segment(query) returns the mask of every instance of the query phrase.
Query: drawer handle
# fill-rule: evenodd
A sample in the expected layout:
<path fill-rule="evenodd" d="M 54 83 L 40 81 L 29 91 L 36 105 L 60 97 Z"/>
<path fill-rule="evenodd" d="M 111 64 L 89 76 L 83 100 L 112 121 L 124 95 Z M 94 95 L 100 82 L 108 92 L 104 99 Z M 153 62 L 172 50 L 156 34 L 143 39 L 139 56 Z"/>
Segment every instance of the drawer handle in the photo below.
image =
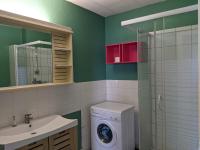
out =
<path fill-rule="evenodd" d="M 59 132 L 59 134 L 62 134 L 66 132 L 67 131 L 63 131 Z"/>
<path fill-rule="evenodd" d="M 27 145 L 30 146 L 37 144 L 37 142 L 33 142 L 33 143 Z"/>
<path fill-rule="evenodd" d="M 69 131 L 62 131 L 57 134 L 65 134 L 63 133 L 69 134 Z"/>

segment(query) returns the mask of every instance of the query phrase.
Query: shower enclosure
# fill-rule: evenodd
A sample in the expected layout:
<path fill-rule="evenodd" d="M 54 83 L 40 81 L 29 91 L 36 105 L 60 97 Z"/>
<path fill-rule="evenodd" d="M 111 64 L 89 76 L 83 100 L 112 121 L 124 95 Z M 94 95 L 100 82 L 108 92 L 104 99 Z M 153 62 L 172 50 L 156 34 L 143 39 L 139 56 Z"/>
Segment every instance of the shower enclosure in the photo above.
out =
<path fill-rule="evenodd" d="M 198 5 L 192 5 L 190 6 L 184 7 L 159 13 L 132 19 L 120 22 L 122 26 L 124 26 L 134 32 L 137 32 L 138 48 L 138 62 L 139 108 L 139 150 L 200 150 L 199 139 L 199 87 L 198 82 L 199 84 L 198 41 Z"/>
<path fill-rule="evenodd" d="M 139 98 L 140 135 L 140 150 L 198 150 L 199 137 L 198 128 L 198 26 L 196 25 L 173 27 L 172 29 L 168 23 L 168 18 L 162 18 L 153 21 L 150 26 L 149 23 L 141 25 L 138 29 L 138 42 L 140 42 L 140 46 L 138 48 L 138 54 L 140 61 L 138 64 Z"/>
<path fill-rule="evenodd" d="M 44 83 L 48 83 L 52 82 L 52 53 L 51 44 L 50 42 L 42 41 L 35 41 L 29 43 L 18 45 L 12 45 L 9 47 L 10 57 L 9 55 L 10 65 L 10 75 L 11 85 L 13 86 L 20 85 L 39 84 Z"/>

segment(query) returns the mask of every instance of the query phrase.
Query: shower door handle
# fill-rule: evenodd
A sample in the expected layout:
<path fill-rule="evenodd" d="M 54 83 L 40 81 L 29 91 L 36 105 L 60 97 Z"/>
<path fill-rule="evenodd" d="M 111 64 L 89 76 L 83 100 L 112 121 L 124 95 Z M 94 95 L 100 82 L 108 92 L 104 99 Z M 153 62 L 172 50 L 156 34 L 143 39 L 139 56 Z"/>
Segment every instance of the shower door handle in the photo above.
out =
<path fill-rule="evenodd" d="M 159 109 L 162 110 L 162 106 L 161 99 L 162 101 L 162 96 L 159 94 L 157 97 L 157 104 Z"/>

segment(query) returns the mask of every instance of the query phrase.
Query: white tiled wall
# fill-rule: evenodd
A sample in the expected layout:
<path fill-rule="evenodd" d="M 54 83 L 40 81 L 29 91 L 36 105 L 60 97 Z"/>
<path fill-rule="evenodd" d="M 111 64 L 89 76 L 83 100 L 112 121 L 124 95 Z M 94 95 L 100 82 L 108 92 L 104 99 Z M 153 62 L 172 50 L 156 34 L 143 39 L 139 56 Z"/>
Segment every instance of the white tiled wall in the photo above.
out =
<path fill-rule="evenodd" d="M 5 93 L 0 93 L 0 99 L 1 103 L 0 108 L 0 128 L 11 124 L 12 120 L 12 116 L 15 115 L 18 123 L 22 122 L 24 118 L 24 113 L 32 113 L 35 118 L 41 117 L 53 114 L 58 114 L 63 115 L 80 110 L 81 110 L 82 114 L 82 140 L 83 150 L 86 150 L 90 149 L 90 118 L 89 107 L 95 104 L 100 103 L 106 100 L 131 104 L 135 105 L 136 115 L 136 143 L 138 143 L 138 121 L 137 117 L 138 111 L 138 81 L 114 80 L 106 80 L 108 81 L 101 80 L 103 81 L 98 81 L 77 83 L 70 85 L 44 88 L 40 88 L 22 91 L 9 92 Z"/>
<path fill-rule="evenodd" d="M 108 80 L 106 81 L 107 95 L 107 100 L 116 102 L 120 102 L 134 105 L 135 106 L 135 110 L 138 111 L 138 81 L 136 80 Z"/>
<path fill-rule="evenodd" d="M 88 82 L 76 83 L 72 85 L 43 88 L 34 89 L 23 91 L 10 92 L 4 93 L 0 93 L 0 99 L 1 103 L 0 108 L 0 128 L 11 124 L 12 116 L 15 115 L 18 123 L 23 121 L 25 113 L 32 113 L 35 118 L 42 117 L 48 115 L 55 114 L 59 114 L 63 115 L 80 110 L 82 111 L 82 137 L 84 137 L 82 143 L 84 150 L 90 149 L 90 131 L 89 110 L 89 106 L 105 101 L 106 97 L 106 81 L 95 81 L 93 82 Z"/>
<path fill-rule="evenodd" d="M 139 135 L 138 118 L 138 108 L 139 110 L 138 103 L 138 81 L 136 80 L 107 80 L 106 82 L 107 94 L 107 98 L 106 98 L 108 101 L 124 103 L 131 104 L 135 106 L 135 135 L 136 139 L 135 140 L 137 148 L 139 144 Z"/>

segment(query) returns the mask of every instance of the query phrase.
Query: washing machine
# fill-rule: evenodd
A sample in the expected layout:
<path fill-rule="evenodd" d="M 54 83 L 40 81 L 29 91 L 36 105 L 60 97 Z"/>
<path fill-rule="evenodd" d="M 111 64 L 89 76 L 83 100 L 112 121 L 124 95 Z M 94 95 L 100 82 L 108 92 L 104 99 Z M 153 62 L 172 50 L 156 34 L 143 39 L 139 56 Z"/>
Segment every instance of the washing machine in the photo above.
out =
<path fill-rule="evenodd" d="M 109 102 L 106 102 L 92 106 L 90 110 L 91 114 L 91 140 L 92 150 L 134 150 L 135 148 L 134 127 L 134 106 L 125 104 Z"/>

